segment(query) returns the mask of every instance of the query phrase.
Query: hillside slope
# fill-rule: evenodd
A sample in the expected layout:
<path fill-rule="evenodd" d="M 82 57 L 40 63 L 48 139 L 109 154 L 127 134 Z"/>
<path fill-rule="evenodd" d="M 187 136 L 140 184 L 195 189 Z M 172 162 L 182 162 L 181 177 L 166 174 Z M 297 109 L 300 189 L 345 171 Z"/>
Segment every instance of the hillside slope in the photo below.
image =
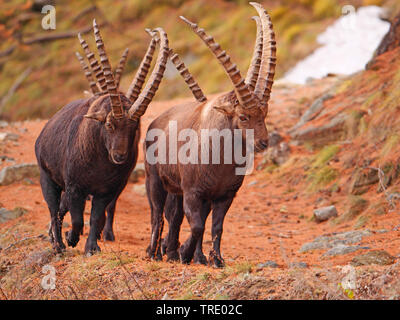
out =
<path fill-rule="evenodd" d="M 398 49 L 380 56 L 369 70 L 347 79 L 332 77 L 312 82 L 306 86 L 276 86 L 272 98 L 268 123 L 270 131 L 284 139 L 265 154 L 257 156 L 255 172 L 246 179 L 225 219 L 222 249 L 227 265 L 225 269 L 219 270 L 210 267 L 150 261 L 145 252 L 150 236 L 150 215 L 144 189 L 144 179 L 128 184 L 118 203 L 115 226 L 117 241 L 113 243 L 101 241 L 102 253 L 89 258 L 83 256 L 84 242 L 88 232 L 89 207 L 85 211 L 85 232 L 76 249 L 68 248 L 64 256 L 53 256 L 46 234 L 49 215 L 36 178 L 0 187 L 1 206 L 9 210 L 19 207 L 27 211 L 20 217 L 0 224 L 0 286 L 3 298 L 22 299 L 159 299 L 163 298 L 188 299 L 400 299 L 399 236 L 399 147 L 398 143 L 399 113 L 398 97 L 400 54 Z M 45 121 L 29 121 L 9 125 L 2 130 L 20 135 L 19 141 L 8 141 L 0 144 L 0 153 L 14 159 L 15 163 L 34 162 L 32 145 Z M 43 278 L 42 268 L 45 264 L 56 268 L 56 290 L 43 290 L 40 284 Z M 323 223 L 316 223 L 312 210 L 334 204 L 339 216 Z M 177 101 L 153 103 L 144 117 L 144 127 L 162 111 Z M 350 290 L 342 286 L 347 264 L 355 269 L 356 287 Z M 210 221 L 207 221 L 204 250 L 207 254 L 211 247 Z M 181 243 L 189 236 L 189 228 L 185 220 L 182 230 Z M 64 229 L 70 228 L 69 216 Z M 1 167 L 10 165 L 9 159 Z M 291 149 L 282 148 L 285 143 Z"/>
<path fill-rule="evenodd" d="M 250 62 L 255 38 L 255 24 L 250 18 L 257 13 L 246 1 L 176 0 L 171 1 L 149 0 L 113 1 L 111 7 L 109 1 L 102 0 L 94 1 L 85 0 L 71 1 L 60 0 L 47 2 L 54 4 L 56 9 L 56 30 L 42 30 L 41 25 L 42 18 L 41 5 L 36 5 L 47 1 L 1 1 L 0 24 L 0 97 L 7 97 L 7 101 L 0 103 L 0 118 L 12 120 L 47 118 L 72 99 L 80 98 L 88 86 L 74 52 L 80 50 L 78 41 L 74 35 L 78 31 L 88 32 L 85 37 L 93 47 L 94 42 L 90 30 L 92 18 L 96 18 L 103 26 L 102 31 L 111 61 L 115 65 L 126 47 L 130 47 L 130 53 L 122 81 L 122 89 L 127 89 L 147 47 L 149 39 L 143 29 L 161 26 L 168 32 L 171 47 L 183 57 L 206 93 L 215 93 L 230 88 L 222 69 L 206 48 L 186 25 L 179 20 L 179 15 L 183 15 L 197 22 L 216 38 L 221 45 L 227 50 L 244 74 Z M 357 7 L 361 5 L 382 4 L 395 11 L 399 4 L 397 0 L 357 0 L 349 1 L 319 0 L 283 1 L 267 0 L 261 1 L 270 13 L 275 27 L 278 44 L 278 78 L 298 61 L 312 52 L 317 46 L 315 38 L 320 33 L 341 14 L 342 5 L 352 4 Z M 169 70 L 155 98 L 163 100 L 191 95 L 189 91 L 174 71 Z M 68 32 L 72 34 L 71 38 L 49 41 L 45 39 Z M 13 95 L 7 96 L 15 84 L 19 84 L 18 89 Z"/>

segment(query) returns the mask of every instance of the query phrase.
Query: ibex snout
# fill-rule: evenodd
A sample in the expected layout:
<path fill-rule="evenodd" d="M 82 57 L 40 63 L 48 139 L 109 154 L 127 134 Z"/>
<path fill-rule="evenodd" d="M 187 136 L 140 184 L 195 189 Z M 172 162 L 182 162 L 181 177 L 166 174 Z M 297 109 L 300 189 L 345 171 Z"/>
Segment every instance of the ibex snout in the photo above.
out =
<path fill-rule="evenodd" d="M 266 140 L 259 140 L 256 145 L 255 147 L 255 151 L 257 152 L 261 152 L 267 149 L 268 147 L 268 139 L 264 139 Z"/>
<path fill-rule="evenodd" d="M 121 153 L 117 151 L 112 151 L 111 154 L 111 156 L 113 163 L 118 164 L 122 164 L 127 160 L 128 154 L 129 153 Z"/>

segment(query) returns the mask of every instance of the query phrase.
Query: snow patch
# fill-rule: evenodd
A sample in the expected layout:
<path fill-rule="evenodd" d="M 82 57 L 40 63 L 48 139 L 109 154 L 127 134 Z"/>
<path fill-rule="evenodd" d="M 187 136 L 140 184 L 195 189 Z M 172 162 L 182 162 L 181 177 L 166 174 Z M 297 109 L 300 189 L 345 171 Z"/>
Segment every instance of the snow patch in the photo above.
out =
<path fill-rule="evenodd" d="M 365 65 L 369 62 L 382 39 L 390 29 L 390 23 L 379 19 L 384 13 L 384 9 L 376 6 L 363 7 L 340 18 L 323 33 L 318 36 L 317 40 L 322 46 L 309 56 L 298 64 L 284 76 L 284 80 L 293 83 L 304 84 L 310 78 L 324 78 L 328 73 L 347 75 L 357 72 L 364 69 Z"/>

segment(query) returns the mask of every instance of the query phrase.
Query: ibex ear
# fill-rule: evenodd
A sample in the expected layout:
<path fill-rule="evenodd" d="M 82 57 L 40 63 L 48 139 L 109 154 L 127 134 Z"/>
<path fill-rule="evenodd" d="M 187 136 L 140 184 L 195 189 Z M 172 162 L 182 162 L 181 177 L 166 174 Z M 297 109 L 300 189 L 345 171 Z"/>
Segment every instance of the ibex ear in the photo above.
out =
<path fill-rule="evenodd" d="M 83 116 L 85 117 L 85 118 L 97 120 L 97 121 L 104 122 L 106 121 L 107 114 L 105 110 L 103 109 L 97 112 L 89 113 Z"/>
<path fill-rule="evenodd" d="M 226 103 L 226 104 L 217 105 L 213 107 L 216 111 L 220 112 L 228 116 L 233 116 L 235 112 L 235 110 L 234 106 L 230 103 Z"/>

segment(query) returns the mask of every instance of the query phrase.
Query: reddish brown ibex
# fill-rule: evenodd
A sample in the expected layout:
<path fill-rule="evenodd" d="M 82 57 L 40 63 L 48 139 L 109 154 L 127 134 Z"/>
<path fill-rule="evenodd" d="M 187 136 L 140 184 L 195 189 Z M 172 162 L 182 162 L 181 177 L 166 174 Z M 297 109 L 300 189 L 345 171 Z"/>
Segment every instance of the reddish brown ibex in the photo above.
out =
<path fill-rule="evenodd" d="M 107 210 L 107 220 L 109 237 L 113 238 L 112 223 L 116 201 L 127 183 L 130 174 L 136 164 L 140 131 L 140 117 L 144 114 L 156 91 L 163 76 L 169 53 L 167 34 L 160 28 L 156 29 L 160 42 L 160 49 L 154 69 L 142 93 L 140 93 L 156 47 L 156 39 L 152 39 L 142 63 L 126 95 L 118 90 L 119 81 L 126 58 L 125 52 L 116 73 L 118 82 L 115 81 L 98 26 L 94 20 L 93 25 L 96 43 L 100 59 L 99 63 L 85 41 L 79 36 L 81 44 L 89 61 L 90 67 L 78 56 L 84 69 L 94 96 L 69 103 L 54 115 L 45 126 L 35 144 L 35 150 L 40 169 L 40 179 L 43 195 L 49 207 L 51 218 L 50 238 L 56 251 L 61 253 L 65 248 L 62 238 L 62 222 L 66 212 L 71 211 L 72 230 L 66 233 L 66 239 L 69 246 L 76 247 L 84 224 L 83 215 L 86 198 L 92 195 L 92 208 L 90 220 L 90 231 L 85 247 L 85 253 L 90 254 L 100 250 L 97 242 L 105 224 L 105 210 Z M 60 207 L 60 195 L 64 191 L 63 202 Z M 97 82 L 93 79 L 92 70 L 95 75 Z"/>
<path fill-rule="evenodd" d="M 151 209 L 151 217 L 152 229 L 150 245 L 147 250 L 150 257 L 156 259 L 162 259 L 162 253 L 166 253 L 169 260 L 180 260 L 184 263 L 189 263 L 194 257 L 194 262 L 206 264 L 207 260 L 202 251 L 202 241 L 206 219 L 212 209 L 212 232 L 213 248 L 210 253 L 209 263 L 218 267 L 225 265 L 220 250 L 220 245 L 224 218 L 236 194 L 243 182 L 244 175 L 237 175 L 237 169 L 243 166 L 236 162 L 212 163 L 210 154 L 205 163 L 200 157 L 203 142 L 183 141 L 171 135 L 169 128 L 172 121 L 176 123 L 176 132 L 192 129 L 200 136 L 203 130 L 218 132 L 229 131 L 234 135 L 234 131 L 241 130 L 243 137 L 243 147 L 249 143 L 244 135 L 246 129 L 253 130 L 255 151 L 258 152 L 266 149 L 268 145 L 268 134 L 265 124 L 268 108 L 268 103 L 275 73 L 276 57 L 276 44 L 272 23 L 267 13 L 259 3 L 252 3 L 260 16 L 255 18 L 257 25 L 257 39 L 253 56 L 246 80 L 242 78 L 239 70 L 217 43 L 195 24 L 181 17 L 205 43 L 222 65 L 233 84 L 234 90 L 230 92 L 219 94 L 208 102 L 195 82 L 191 81 L 190 87 L 197 101 L 176 106 L 165 112 L 152 122 L 148 129 L 144 148 L 146 159 L 146 187 Z M 171 154 L 183 146 L 189 145 L 198 151 L 196 161 L 187 163 L 171 161 Z M 191 236 L 179 249 L 179 233 L 184 213 L 191 227 Z M 167 141 L 165 161 L 154 161 L 150 155 L 153 150 L 163 151 L 163 141 Z M 164 221 L 163 210 L 169 223 L 169 231 L 165 241 L 161 241 Z M 216 149 L 221 160 L 227 148 L 233 148 L 234 141 L 220 150 Z M 153 129 L 165 133 L 165 139 L 155 139 Z M 190 79 L 187 69 L 177 61 L 186 80 Z M 205 143 L 214 151 L 213 137 L 209 136 Z M 176 150 L 171 150 L 171 142 Z M 221 139 L 219 135 L 217 143 Z"/>

